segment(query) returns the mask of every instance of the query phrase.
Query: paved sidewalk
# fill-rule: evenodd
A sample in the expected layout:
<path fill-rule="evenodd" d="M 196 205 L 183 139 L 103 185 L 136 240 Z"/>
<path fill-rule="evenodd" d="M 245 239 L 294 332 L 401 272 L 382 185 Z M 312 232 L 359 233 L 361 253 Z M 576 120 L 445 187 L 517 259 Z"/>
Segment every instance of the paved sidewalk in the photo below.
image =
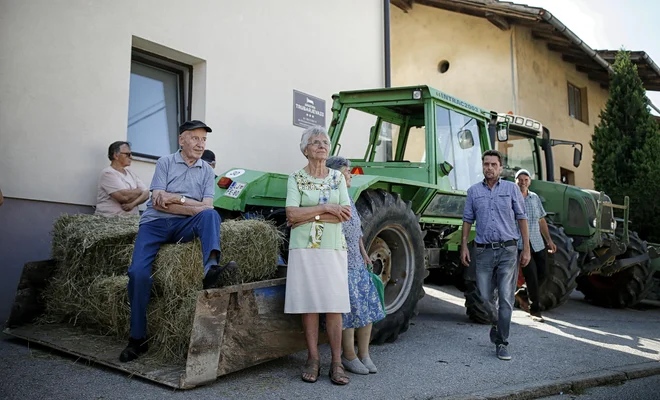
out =
<path fill-rule="evenodd" d="M 470 323 L 465 315 L 462 293 L 451 287 L 426 286 L 427 295 L 420 303 L 419 314 L 409 329 L 396 343 L 372 347 L 372 358 L 379 367 L 379 373 L 371 376 L 351 375 L 352 382 L 346 387 L 334 387 L 328 379 L 329 352 L 327 346 L 322 347 L 322 374 L 317 384 L 306 384 L 299 379 L 299 369 L 306 357 L 303 352 L 221 378 L 215 384 L 188 391 L 176 391 L 100 367 L 88 365 L 83 361 L 28 347 L 25 343 L 8 339 L 0 340 L 0 398 L 17 399 L 195 399 L 294 399 L 298 398 L 341 399 L 433 399 L 448 396 L 456 398 L 526 398 L 558 394 L 562 389 L 618 381 L 660 372 L 660 303 L 646 304 L 637 309 L 615 310 L 598 308 L 585 303 L 579 291 L 563 306 L 545 314 L 546 324 L 532 322 L 522 311 L 514 311 L 510 350 L 513 356 L 513 361 L 499 361 L 494 354 L 494 347 L 488 340 L 488 327 Z"/>

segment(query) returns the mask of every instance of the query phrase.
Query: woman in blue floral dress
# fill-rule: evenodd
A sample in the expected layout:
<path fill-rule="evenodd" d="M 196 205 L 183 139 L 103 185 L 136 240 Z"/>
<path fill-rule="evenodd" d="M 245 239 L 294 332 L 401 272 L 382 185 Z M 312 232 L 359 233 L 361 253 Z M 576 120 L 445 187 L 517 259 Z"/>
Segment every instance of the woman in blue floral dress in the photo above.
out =
<path fill-rule="evenodd" d="M 351 311 L 342 315 L 343 324 L 342 343 L 342 363 L 347 371 L 359 374 L 377 373 L 377 369 L 369 355 L 369 343 L 371 334 L 372 324 L 384 318 L 385 314 L 381 305 L 377 290 L 366 267 L 371 261 L 364 246 L 362 238 L 361 221 L 354 203 L 351 198 L 352 218 L 341 225 L 347 242 L 348 272 L 348 285 Z M 351 185 L 350 162 L 342 157 L 332 155 L 326 162 L 326 167 L 340 171 L 345 175 L 347 188 Z M 358 353 L 355 353 L 355 336 L 357 336 Z"/>

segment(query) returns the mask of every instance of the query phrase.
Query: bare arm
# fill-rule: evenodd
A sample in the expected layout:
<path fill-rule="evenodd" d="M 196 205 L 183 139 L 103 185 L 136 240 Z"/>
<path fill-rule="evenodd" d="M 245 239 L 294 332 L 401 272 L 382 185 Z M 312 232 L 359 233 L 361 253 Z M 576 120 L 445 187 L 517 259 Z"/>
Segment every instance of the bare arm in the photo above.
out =
<path fill-rule="evenodd" d="M 338 223 L 344 222 L 340 219 L 340 218 L 333 214 L 329 213 L 324 213 L 319 215 L 319 222 Z M 288 221 L 288 225 L 292 227 L 293 228 L 303 225 L 307 223 L 315 222 L 316 221 L 315 217 L 306 220 L 300 221 L 294 224 Z"/>
<path fill-rule="evenodd" d="M 364 238 L 360 237 L 359 244 L 361 253 L 363 258 L 365 262 L 365 264 L 372 264 L 372 262 L 364 245 L 363 239 Z"/>
<path fill-rule="evenodd" d="M 539 218 L 539 223 L 540 231 L 547 244 L 550 253 L 554 253 L 556 250 L 556 246 L 552 240 L 551 236 L 550 235 L 547 223 L 545 219 L 546 218 L 541 218 L 540 220 Z"/>
<path fill-rule="evenodd" d="M 0 189 L 0 207 L 4 202 L 4 198 L 2 193 Z"/>
<path fill-rule="evenodd" d="M 527 221 L 526 219 L 519 219 L 518 222 L 522 238 L 523 244 L 523 248 L 522 253 L 520 257 L 520 264 L 524 267 L 529 263 L 531 256 L 530 252 L 529 233 Z"/>
<path fill-rule="evenodd" d="M 327 205 L 316 205 L 318 206 L 306 207 L 286 207 L 286 212 L 287 220 L 292 224 L 297 224 L 301 222 L 313 220 L 315 216 L 327 213 Z"/>
<path fill-rule="evenodd" d="M 188 204 L 188 200 L 183 204 L 172 203 L 168 204 L 164 207 L 160 205 L 153 204 L 153 208 L 160 211 L 172 214 L 180 215 L 191 216 L 198 214 L 198 213 L 208 209 L 213 209 L 213 204 L 212 206 L 213 199 L 209 198 L 205 198 L 202 202 L 194 201 L 190 202 L 196 204 Z M 176 195 L 180 197 L 180 195 Z"/>
<path fill-rule="evenodd" d="M 125 203 L 121 206 L 124 211 L 129 211 L 133 209 L 146 201 L 149 197 L 149 191 L 147 190 L 143 190 L 139 197 L 136 198 L 136 199 L 129 203 Z"/>
<path fill-rule="evenodd" d="M 464 266 L 468 267 L 471 260 L 468 248 L 467 249 L 468 240 L 472 224 L 467 222 L 463 221 L 462 229 L 461 250 L 461 260 Z"/>
<path fill-rule="evenodd" d="M 121 204 L 126 204 L 131 203 L 137 199 L 142 195 L 144 191 L 138 188 L 134 189 L 125 189 L 116 191 L 110 194 L 112 198 Z"/>

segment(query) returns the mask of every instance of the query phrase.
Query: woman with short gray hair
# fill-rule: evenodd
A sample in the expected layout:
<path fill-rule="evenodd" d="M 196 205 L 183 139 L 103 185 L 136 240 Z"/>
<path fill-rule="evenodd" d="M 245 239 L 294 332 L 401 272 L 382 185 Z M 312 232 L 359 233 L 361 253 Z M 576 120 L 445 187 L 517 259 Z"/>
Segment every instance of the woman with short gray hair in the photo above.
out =
<path fill-rule="evenodd" d="M 354 203 L 351 198 L 351 219 L 343 223 L 343 232 L 347 241 L 348 273 L 348 283 L 351 311 L 342 315 L 343 325 L 342 344 L 343 352 L 341 360 L 346 370 L 358 374 L 366 375 L 378 372 L 369 354 L 369 344 L 373 323 L 385 318 L 385 316 L 376 287 L 372 281 L 367 266 L 373 264 L 364 246 L 360 217 Z M 332 156 L 326 162 L 327 167 L 340 171 L 344 176 L 349 189 L 351 185 L 350 161 L 342 157 Z M 358 353 L 355 353 L 355 337 L 357 332 Z"/>
<path fill-rule="evenodd" d="M 290 237 L 284 312 L 288 314 L 301 314 L 308 350 L 308 358 L 302 370 L 301 377 L 303 381 L 312 383 L 317 381 L 320 370 L 320 361 L 318 346 L 319 314 L 325 314 L 327 331 L 331 347 L 332 359 L 329 375 L 332 382 L 339 385 L 350 383 L 341 361 L 342 313 L 350 311 L 346 245 L 341 223 L 350 219 L 351 211 L 345 178 L 340 172 L 327 168 L 325 164 L 330 151 L 330 140 L 325 130 L 319 126 L 306 128 L 301 137 L 300 150 L 307 159 L 307 165 L 289 176 L 287 188 L 286 213 L 288 224 L 292 227 Z"/>

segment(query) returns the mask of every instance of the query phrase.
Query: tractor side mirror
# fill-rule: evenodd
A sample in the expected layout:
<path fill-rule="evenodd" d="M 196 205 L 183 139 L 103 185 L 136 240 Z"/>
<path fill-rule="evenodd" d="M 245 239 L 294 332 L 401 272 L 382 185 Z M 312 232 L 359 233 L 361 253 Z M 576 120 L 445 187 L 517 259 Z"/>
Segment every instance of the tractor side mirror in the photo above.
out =
<path fill-rule="evenodd" d="M 498 141 L 503 142 L 507 141 L 508 140 L 509 130 L 509 126 L 508 122 L 503 121 L 505 122 L 498 122 L 496 126 L 497 137 Z"/>
<path fill-rule="evenodd" d="M 574 148 L 573 163 L 574 167 L 579 167 L 581 160 L 582 154 L 580 150 L 576 147 Z"/>
<path fill-rule="evenodd" d="M 443 174 L 444 176 L 448 176 L 449 174 L 453 169 L 453 165 L 450 163 L 446 161 L 443 162 L 443 163 L 439 165 L 440 170 Z"/>
<path fill-rule="evenodd" d="M 459 145 L 461 149 L 468 149 L 474 147 L 474 139 L 471 131 L 467 129 L 458 132 L 457 136 Z"/>

